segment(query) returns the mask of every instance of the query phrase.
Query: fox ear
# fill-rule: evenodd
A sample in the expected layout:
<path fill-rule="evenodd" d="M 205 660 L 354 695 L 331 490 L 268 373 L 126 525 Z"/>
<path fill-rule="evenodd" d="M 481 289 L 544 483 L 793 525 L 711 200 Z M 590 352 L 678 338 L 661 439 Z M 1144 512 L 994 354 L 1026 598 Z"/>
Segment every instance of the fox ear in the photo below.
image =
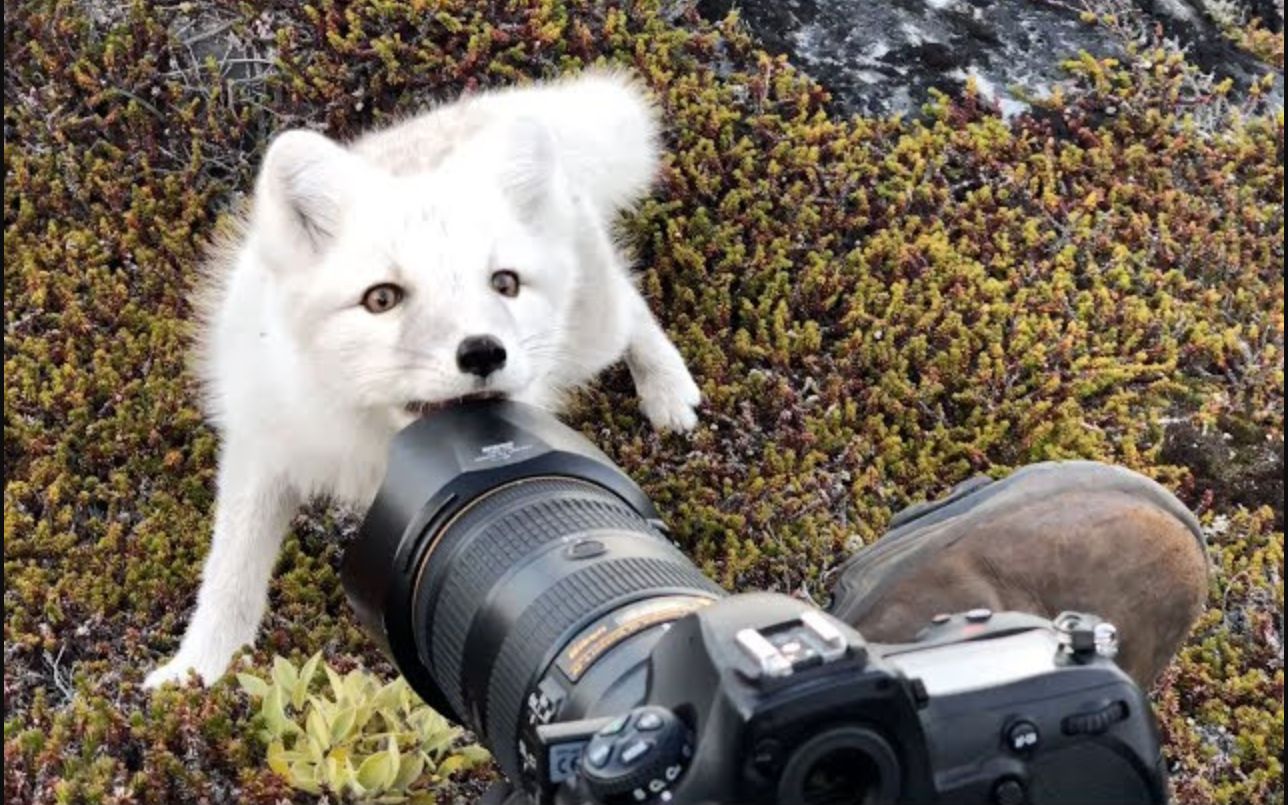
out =
<path fill-rule="evenodd" d="M 275 225 L 274 231 L 304 245 L 314 253 L 322 251 L 338 232 L 344 208 L 345 193 L 352 188 L 356 159 L 337 143 L 320 134 L 305 130 L 291 130 L 278 135 L 269 146 L 261 171 L 257 189 L 257 204 Z"/>
<path fill-rule="evenodd" d="M 510 123 L 506 135 L 505 162 L 502 168 L 501 179 L 503 190 L 523 219 L 532 220 L 549 209 L 558 179 L 558 162 L 556 145 L 551 133 L 543 123 L 531 117 L 521 117 Z"/>

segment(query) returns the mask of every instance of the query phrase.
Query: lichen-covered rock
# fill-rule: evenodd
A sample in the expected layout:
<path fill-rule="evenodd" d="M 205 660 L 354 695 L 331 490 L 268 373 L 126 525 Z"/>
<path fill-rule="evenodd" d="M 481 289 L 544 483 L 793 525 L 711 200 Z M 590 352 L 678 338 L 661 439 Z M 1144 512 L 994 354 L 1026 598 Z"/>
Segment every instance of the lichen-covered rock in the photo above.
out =
<path fill-rule="evenodd" d="M 5 9 L 5 802 L 309 802 L 269 769 L 249 701 L 230 679 L 209 690 L 140 691 L 143 673 L 176 646 L 207 546 L 216 440 L 201 420 L 183 359 L 199 248 L 248 186 L 270 131 L 307 122 L 342 137 L 453 94 L 608 60 L 637 69 L 664 109 L 669 157 L 656 194 L 622 225 L 638 256 L 648 295 L 691 363 L 707 397 L 702 426 L 689 438 L 653 435 L 637 414 L 622 370 L 580 398 L 570 418 L 648 488 L 694 559 L 731 589 L 767 587 L 820 598 L 846 549 L 875 539 L 893 510 L 980 471 L 998 473 L 1033 460 L 1074 455 L 1122 462 L 1166 482 L 1203 514 L 1215 566 L 1209 612 L 1156 693 L 1180 803 L 1283 801 L 1282 504 L 1218 489 L 1227 475 L 1173 463 L 1185 454 L 1164 449 L 1168 427 L 1229 433 L 1240 450 L 1254 436 L 1283 451 L 1283 110 L 1248 93 L 1236 99 L 1169 52 L 1079 57 L 1063 65 L 1070 86 L 1033 115 L 1004 122 L 978 94 L 932 102 L 919 122 L 840 118 L 828 112 L 828 93 L 781 59 L 763 55 L 734 19 L 714 24 L 648 0 L 626 7 L 582 0 L 496 4 L 321 0 L 259 7 L 198 2 L 167 5 L 41 2 Z M 276 570 L 271 614 L 248 662 L 264 667 L 274 653 L 302 658 L 319 650 L 340 673 L 361 664 L 388 678 L 392 671 L 350 618 L 334 570 L 347 524 L 320 507 L 299 518 Z M 480 780 L 459 782 L 465 799 Z"/>

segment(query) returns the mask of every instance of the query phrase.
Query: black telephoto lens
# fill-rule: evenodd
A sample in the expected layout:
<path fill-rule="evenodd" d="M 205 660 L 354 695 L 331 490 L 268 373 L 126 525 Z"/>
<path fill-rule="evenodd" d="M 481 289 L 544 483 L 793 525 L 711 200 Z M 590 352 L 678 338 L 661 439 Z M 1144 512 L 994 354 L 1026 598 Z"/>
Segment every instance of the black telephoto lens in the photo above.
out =
<path fill-rule="evenodd" d="M 348 551 L 342 572 L 346 589 L 360 618 L 383 641 L 398 666 L 424 700 L 479 733 L 508 777 L 517 781 L 533 760 L 521 750 L 520 727 L 541 716 L 531 694 L 554 662 L 576 656 L 570 679 L 578 685 L 595 685 L 585 668 L 619 645 L 662 628 L 645 617 L 613 622 L 612 614 L 645 599 L 706 602 L 723 595 L 663 534 L 654 509 L 639 488 L 583 437 L 539 411 L 508 401 L 478 401 L 455 406 L 424 417 L 396 436 L 384 485 L 363 524 L 361 537 Z M 642 664 L 652 640 L 637 653 Z"/>

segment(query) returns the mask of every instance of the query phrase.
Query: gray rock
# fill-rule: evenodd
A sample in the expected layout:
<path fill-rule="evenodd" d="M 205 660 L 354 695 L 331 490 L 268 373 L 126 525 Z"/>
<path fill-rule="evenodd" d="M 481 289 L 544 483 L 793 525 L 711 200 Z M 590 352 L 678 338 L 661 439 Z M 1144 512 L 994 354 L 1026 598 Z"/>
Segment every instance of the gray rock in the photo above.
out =
<path fill-rule="evenodd" d="M 1091 7 L 1118 10 L 1118 32 L 1079 20 L 1080 1 L 1042 2 L 1035 0 L 729 0 L 699 0 L 697 11 L 710 20 L 723 18 L 733 7 L 768 51 L 785 55 L 831 92 L 837 112 L 870 115 L 917 114 L 933 87 L 952 95 L 961 91 L 968 77 L 974 77 L 981 93 L 995 101 L 1005 116 L 1027 110 L 1024 98 L 1043 98 L 1070 78 L 1059 63 L 1084 51 L 1100 57 L 1124 55 L 1123 33 L 1139 35 L 1160 29 L 1164 37 L 1185 48 L 1191 60 L 1220 79 L 1229 76 L 1240 90 L 1272 68 L 1235 47 L 1222 33 L 1212 13 L 1243 19 L 1259 16 L 1271 29 L 1282 30 L 1282 0 L 1098 0 Z M 1282 103 L 1283 71 L 1275 71 L 1278 102 Z"/>

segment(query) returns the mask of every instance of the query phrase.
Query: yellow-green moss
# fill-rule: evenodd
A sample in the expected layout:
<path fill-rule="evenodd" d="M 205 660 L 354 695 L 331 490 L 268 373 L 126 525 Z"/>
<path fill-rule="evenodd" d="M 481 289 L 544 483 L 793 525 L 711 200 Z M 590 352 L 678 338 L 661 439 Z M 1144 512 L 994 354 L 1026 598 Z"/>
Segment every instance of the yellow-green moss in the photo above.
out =
<path fill-rule="evenodd" d="M 271 802 L 301 798 L 267 768 L 246 700 L 230 681 L 206 691 L 140 692 L 141 675 L 176 646 L 207 544 L 216 440 L 201 422 L 184 362 L 186 301 L 201 244 L 235 195 L 246 190 L 269 132 L 308 121 L 342 137 L 457 92 L 568 70 L 603 57 L 642 73 L 665 110 L 669 156 L 657 194 L 623 225 L 639 256 L 649 297 L 690 361 L 707 397 L 702 428 L 690 438 L 657 437 L 640 421 L 622 370 L 580 398 L 572 418 L 653 494 L 693 557 L 724 585 L 822 592 L 847 548 L 874 540 L 894 510 L 981 470 L 997 474 L 1032 460 L 1075 455 L 1119 461 L 1164 480 L 1200 509 L 1212 531 L 1213 607 L 1156 693 L 1181 803 L 1283 801 L 1282 510 L 1241 510 L 1161 454 L 1164 416 L 1212 427 L 1232 418 L 1283 444 L 1283 111 L 1230 100 L 1169 53 L 1146 53 L 1121 65 L 1088 57 L 1069 65 L 1081 88 L 1010 125 L 972 99 L 933 101 L 926 123 L 837 119 L 826 112 L 827 94 L 784 62 L 759 53 L 736 24 L 663 19 L 654 0 L 619 6 L 593 2 L 313 2 L 272 7 L 26 3 L 5 11 L 5 797 L 9 802 Z M 323 651 L 331 664 L 391 671 L 352 622 L 334 573 L 342 524 L 317 509 L 300 518 L 277 569 L 271 613 L 251 661 Z M 234 62 L 180 42 L 226 19 L 243 50 Z M 186 26 L 200 10 L 208 26 Z"/>

